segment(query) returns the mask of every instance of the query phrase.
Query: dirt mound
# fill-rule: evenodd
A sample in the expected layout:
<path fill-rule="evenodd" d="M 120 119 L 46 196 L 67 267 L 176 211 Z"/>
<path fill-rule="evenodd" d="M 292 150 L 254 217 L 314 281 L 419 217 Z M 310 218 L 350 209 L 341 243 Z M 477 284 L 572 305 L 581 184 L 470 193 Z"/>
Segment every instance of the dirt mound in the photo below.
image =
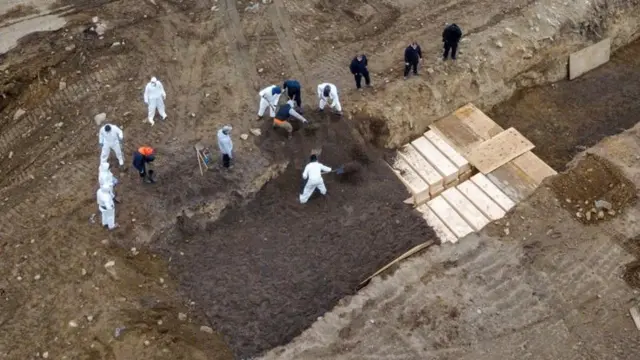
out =
<path fill-rule="evenodd" d="M 321 125 L 313 139 L 298 133 L 289 141 L 283 141 L 283 134 L 267 129 L 262 146 L 291 156 L 290 165 L 282 175 L 268 183 L 249 204 L 226 211 L 218 221 L 210 223 L 205 230 L 187 237 L 179 230 L 169 235 L 167 253 L 172 258 L 173 272 L 182 284 L 182 290 L 204 310 L 213 326 L 223 333 L 238 357 L 251 356 L 289 341 L 335 305 L 339 299 L 354 292 L 359 283 L 374 271 L 414 246 L 435 237 L 432 231 L 420 217 L 401 203 L 407 192 L 384 163 L 372 160 L 376 150 L 355 146 L 345 121 L 315 122 Z M 349 174 L 358 178 L 345 181 L 345 175 L 332 174 L 324 175 L 328 193 L 325 198 L 317 193 L 305 206 L 298 203 L 298 193 L 302 169 L 311 152 L 317 152 L 322 149 L 318 160 L 334 168 L 341 164 L 353 164 L 360 170 Z M 189 246 L 184 246 L 185 240 L 189 240 Z"/>
<path fill-rule="evenodd" d="M 592 154 L 589 154 L 573 168 L 567 172 L 551 179 L 551 187 L 561 202 L 562 206 L 568 210 L 575 213 L 575 217 L 580 221 L 587 224 L 609 219 L 618 214 L 631 202 L 636 199 L 635 187 L 614 165 L 602 158 Z"/>

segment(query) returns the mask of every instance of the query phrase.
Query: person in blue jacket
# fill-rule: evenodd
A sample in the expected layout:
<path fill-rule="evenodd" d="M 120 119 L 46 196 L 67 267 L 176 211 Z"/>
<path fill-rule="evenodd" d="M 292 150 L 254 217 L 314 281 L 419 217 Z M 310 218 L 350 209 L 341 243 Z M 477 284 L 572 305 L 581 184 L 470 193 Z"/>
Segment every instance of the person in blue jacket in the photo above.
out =
<path fill-rule="evenodd" d="M 298 108 L 302 111 L 301 94 L 301 87 L 300 83 L 296 80 L 291 79 L 285 81 L 283 85 L 283 90 L 286 90 L 290 100 L 294 100 L 296 103 Z"/>

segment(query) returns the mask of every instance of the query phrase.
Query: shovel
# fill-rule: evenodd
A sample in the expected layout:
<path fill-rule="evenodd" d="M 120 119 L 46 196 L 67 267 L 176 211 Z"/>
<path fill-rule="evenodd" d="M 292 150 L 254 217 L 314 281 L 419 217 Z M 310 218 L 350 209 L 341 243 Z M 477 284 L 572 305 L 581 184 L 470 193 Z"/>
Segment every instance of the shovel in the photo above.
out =
<path fill-rule="evenodd" d="M 360 164 L 354 161 L 344 164 L 333 170 L 329 173 L 335 173 L 338 175 L 342 175 L 344 174 L 356 172 L 360 170 L 361 166 Z"/>

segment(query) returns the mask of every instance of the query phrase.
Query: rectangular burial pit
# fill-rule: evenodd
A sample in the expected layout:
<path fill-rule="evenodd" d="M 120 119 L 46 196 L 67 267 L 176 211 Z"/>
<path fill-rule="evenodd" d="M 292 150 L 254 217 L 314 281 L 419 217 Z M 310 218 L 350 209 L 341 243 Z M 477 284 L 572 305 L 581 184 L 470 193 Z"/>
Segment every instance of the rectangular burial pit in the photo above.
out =
<path fill-rule="evenodd" d="M 238 358 L 246 358 L 290 341 L 336 305 L 339 299 L 352 294 L 363 279 L 416 245 L 437 238 L 418 212 L 402 203 L 408 192 L 388 166 L 371 154 L 372 161 L 354 174 L 343 175 L 329 174 L 324 176 L 328 193 L 325 198 L 316 193 L 307 204 L 301 205 L 298 200 L 302 171 L 290 165 L 281 176 L 268 182 L 250 203 L 244 206 L 228 210 L 204 231 L 191 236 L 173 234 L 169 242 L 172 269 L 181 284 L 185 296 L 196 302 L 198 309 L 204 312 L 215 330 L 221 332 Z M 333 168 L 359 158 L 354 154 L 352 142 L 342 122 L 324 125 L 337 131 L 318 131 L 313 137 L 324 137 L 320 161 Z M 295 136 L 288 151 L 298 157 L 308 151 L 298 147 Z"/>

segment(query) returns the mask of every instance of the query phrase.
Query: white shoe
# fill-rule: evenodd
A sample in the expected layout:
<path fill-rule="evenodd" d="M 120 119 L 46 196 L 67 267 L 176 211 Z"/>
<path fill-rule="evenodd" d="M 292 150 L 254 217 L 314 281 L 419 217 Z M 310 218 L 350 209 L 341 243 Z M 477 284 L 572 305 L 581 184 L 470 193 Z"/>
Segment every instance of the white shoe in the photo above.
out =
<path fill-rule="evenodd" d="M 155 123 L 155 121 L 153 119 L 149 119 L 148 121 L 151 125 L 152 127 Z"/>
<path fill-rule="evenodd" d="M 162 117 L 162 119 L 163 121 L 167 119 L 169 117 L 166 115 Z"/>

